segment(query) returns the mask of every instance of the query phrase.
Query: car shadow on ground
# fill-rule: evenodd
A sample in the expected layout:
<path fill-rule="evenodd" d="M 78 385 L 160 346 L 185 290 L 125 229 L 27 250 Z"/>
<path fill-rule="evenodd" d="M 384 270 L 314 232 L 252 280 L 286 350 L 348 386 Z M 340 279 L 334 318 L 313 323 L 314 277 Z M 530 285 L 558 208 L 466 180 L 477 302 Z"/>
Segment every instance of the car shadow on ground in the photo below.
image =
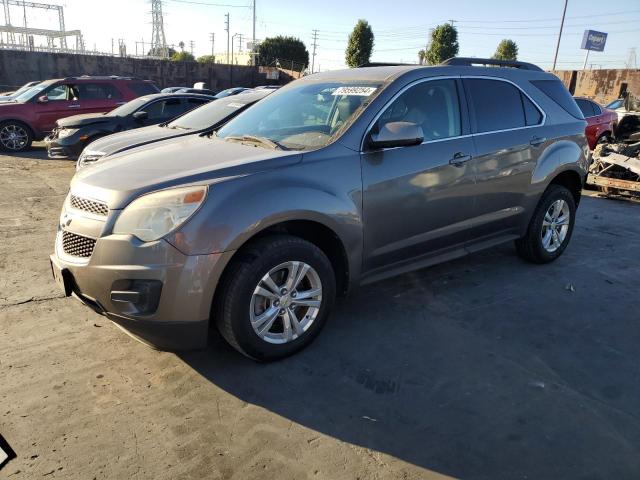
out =
<path fill-rule="evenodd" d="M 22 152 L 11 152 L 0 150 L 0 155 L 4 155 L 21 159 L 37 160 L 41 160 L 49 162 L 75 162 L 75 159 L 53 159 L 48 157 L 47 152 L 46 145 L 42 142 L 34 142 L 34 144 L 28 149 Z"/>
<path fill-rule="evenodd" d="M 602 236 L 585 229 L 565 256 L 550 266 L 528 265 L 515 257 L 513 247 L 509 245 L 366 287 L 338 304 L 324 331 L 309 348 L 290 358 L 269 364 L 257 364 L 239 355 L 214 334 L 208 350 L 180 354 L 181 358 L 210 382 L 241 399 L 331 437 L 388 454 L 425 469 L 460 478 L 631 478 L 640 471 L 640 420 L 635 412 L 640 396 L 637 362 L 638 315 L 631 303 L 606 301 L 631 294 L 632 286 L 607 276 L 633 257 L 632 247 L 609 264 L 595 261 L 589 253 L 589 243 Z M 606 239 L 608 250 L 622 249 L 623 238 Z"/>

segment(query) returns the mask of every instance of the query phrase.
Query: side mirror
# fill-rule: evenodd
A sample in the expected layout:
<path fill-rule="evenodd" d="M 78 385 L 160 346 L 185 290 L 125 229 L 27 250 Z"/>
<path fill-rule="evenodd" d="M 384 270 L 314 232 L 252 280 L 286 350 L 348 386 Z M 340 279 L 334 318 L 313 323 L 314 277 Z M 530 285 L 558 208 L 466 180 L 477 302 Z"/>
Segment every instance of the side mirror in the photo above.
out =
<path fill-rule="evenodd" d="M 139 112 L 135 112 L 132 116 L 136 121 L 142 121 L 147 119 L 148 117 L 148 113 L 145 111 L 137 111 Z"/>
<path fill-rule="evenodd" d="M 381 126 L 378 133 L 371 134 L 368 144 L 371 149 L 390 148 L 417 145 L 423 143 L 424 137 L 422 128 L 417 124 L 410 122 L 390 122 Z"/>
<path fill-rule="evenodd" d="M 37 98 L 37 102 L 40 103 L 47 103 L 49 100 L 47 96 L 48 95 L 42 95 Z"/>

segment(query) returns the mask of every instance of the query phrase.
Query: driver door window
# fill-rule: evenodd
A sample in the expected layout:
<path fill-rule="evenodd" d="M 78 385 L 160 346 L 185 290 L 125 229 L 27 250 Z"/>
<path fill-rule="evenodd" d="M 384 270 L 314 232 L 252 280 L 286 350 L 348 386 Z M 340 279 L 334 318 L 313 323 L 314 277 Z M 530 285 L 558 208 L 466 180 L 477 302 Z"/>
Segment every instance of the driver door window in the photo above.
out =
<path fill-rule="evenodd" d="M 48 101 L 63 101 L 72 100 L 74 97 L 72 89 L 69 85 L 58 85 L 46 93 L 46 98 L 47 96 Z"/>

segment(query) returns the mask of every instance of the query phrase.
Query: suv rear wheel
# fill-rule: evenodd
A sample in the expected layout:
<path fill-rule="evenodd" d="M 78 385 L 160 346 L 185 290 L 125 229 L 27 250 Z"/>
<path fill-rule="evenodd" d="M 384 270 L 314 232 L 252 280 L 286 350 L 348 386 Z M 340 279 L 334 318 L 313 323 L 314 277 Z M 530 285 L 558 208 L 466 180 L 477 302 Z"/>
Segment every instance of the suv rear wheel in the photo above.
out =
<path fill-rule="evenodd" d="M 324 324 L 335 299 L 335 277 L 330 261 L 317 246 L 300 238 L 286 235 L 278 235 L 264 238 L 248 246 L 229 267 L 221 286 L 214 310 L 214 315 L 221 334 L 233 347 L 250 358 L 261 361 L 272 360 L 290 355 L 306 346 L 318 335 Z"/>
<path fill-rule="evenodd" d="M 531 219 L 526 235 L 515 242 L 518 254 L 524 259 L 534 263 L 547 263 L 553 261 L 561 255 L 570 241 L 575 221 L 576 207 L 575 200 L 572 194 L 566 187 L 554 184 L 549 186 L 543 195 Z"/>
<path fill-rule="evenodd" d="M 21 122 L 15 121 L 7 121 L 0 123 L 0 149 L 11 152 L 20 152 L 26 150 L 30 147 L 33 140 L 33 135 L 30 128 Z"/>

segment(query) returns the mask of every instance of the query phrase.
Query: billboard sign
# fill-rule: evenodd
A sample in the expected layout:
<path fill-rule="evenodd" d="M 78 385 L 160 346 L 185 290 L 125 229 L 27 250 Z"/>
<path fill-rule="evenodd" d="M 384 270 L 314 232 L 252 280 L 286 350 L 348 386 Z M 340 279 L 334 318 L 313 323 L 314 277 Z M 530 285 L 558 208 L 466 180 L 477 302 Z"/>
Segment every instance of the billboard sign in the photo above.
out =
<path fill-rule="evenodd" d="M 600 52 L 604 51 L 605 46 L 607 37 L 607 33 L 590 30 L 585 30 L 583 36 L 582 40 L 581 49 Z"/>

